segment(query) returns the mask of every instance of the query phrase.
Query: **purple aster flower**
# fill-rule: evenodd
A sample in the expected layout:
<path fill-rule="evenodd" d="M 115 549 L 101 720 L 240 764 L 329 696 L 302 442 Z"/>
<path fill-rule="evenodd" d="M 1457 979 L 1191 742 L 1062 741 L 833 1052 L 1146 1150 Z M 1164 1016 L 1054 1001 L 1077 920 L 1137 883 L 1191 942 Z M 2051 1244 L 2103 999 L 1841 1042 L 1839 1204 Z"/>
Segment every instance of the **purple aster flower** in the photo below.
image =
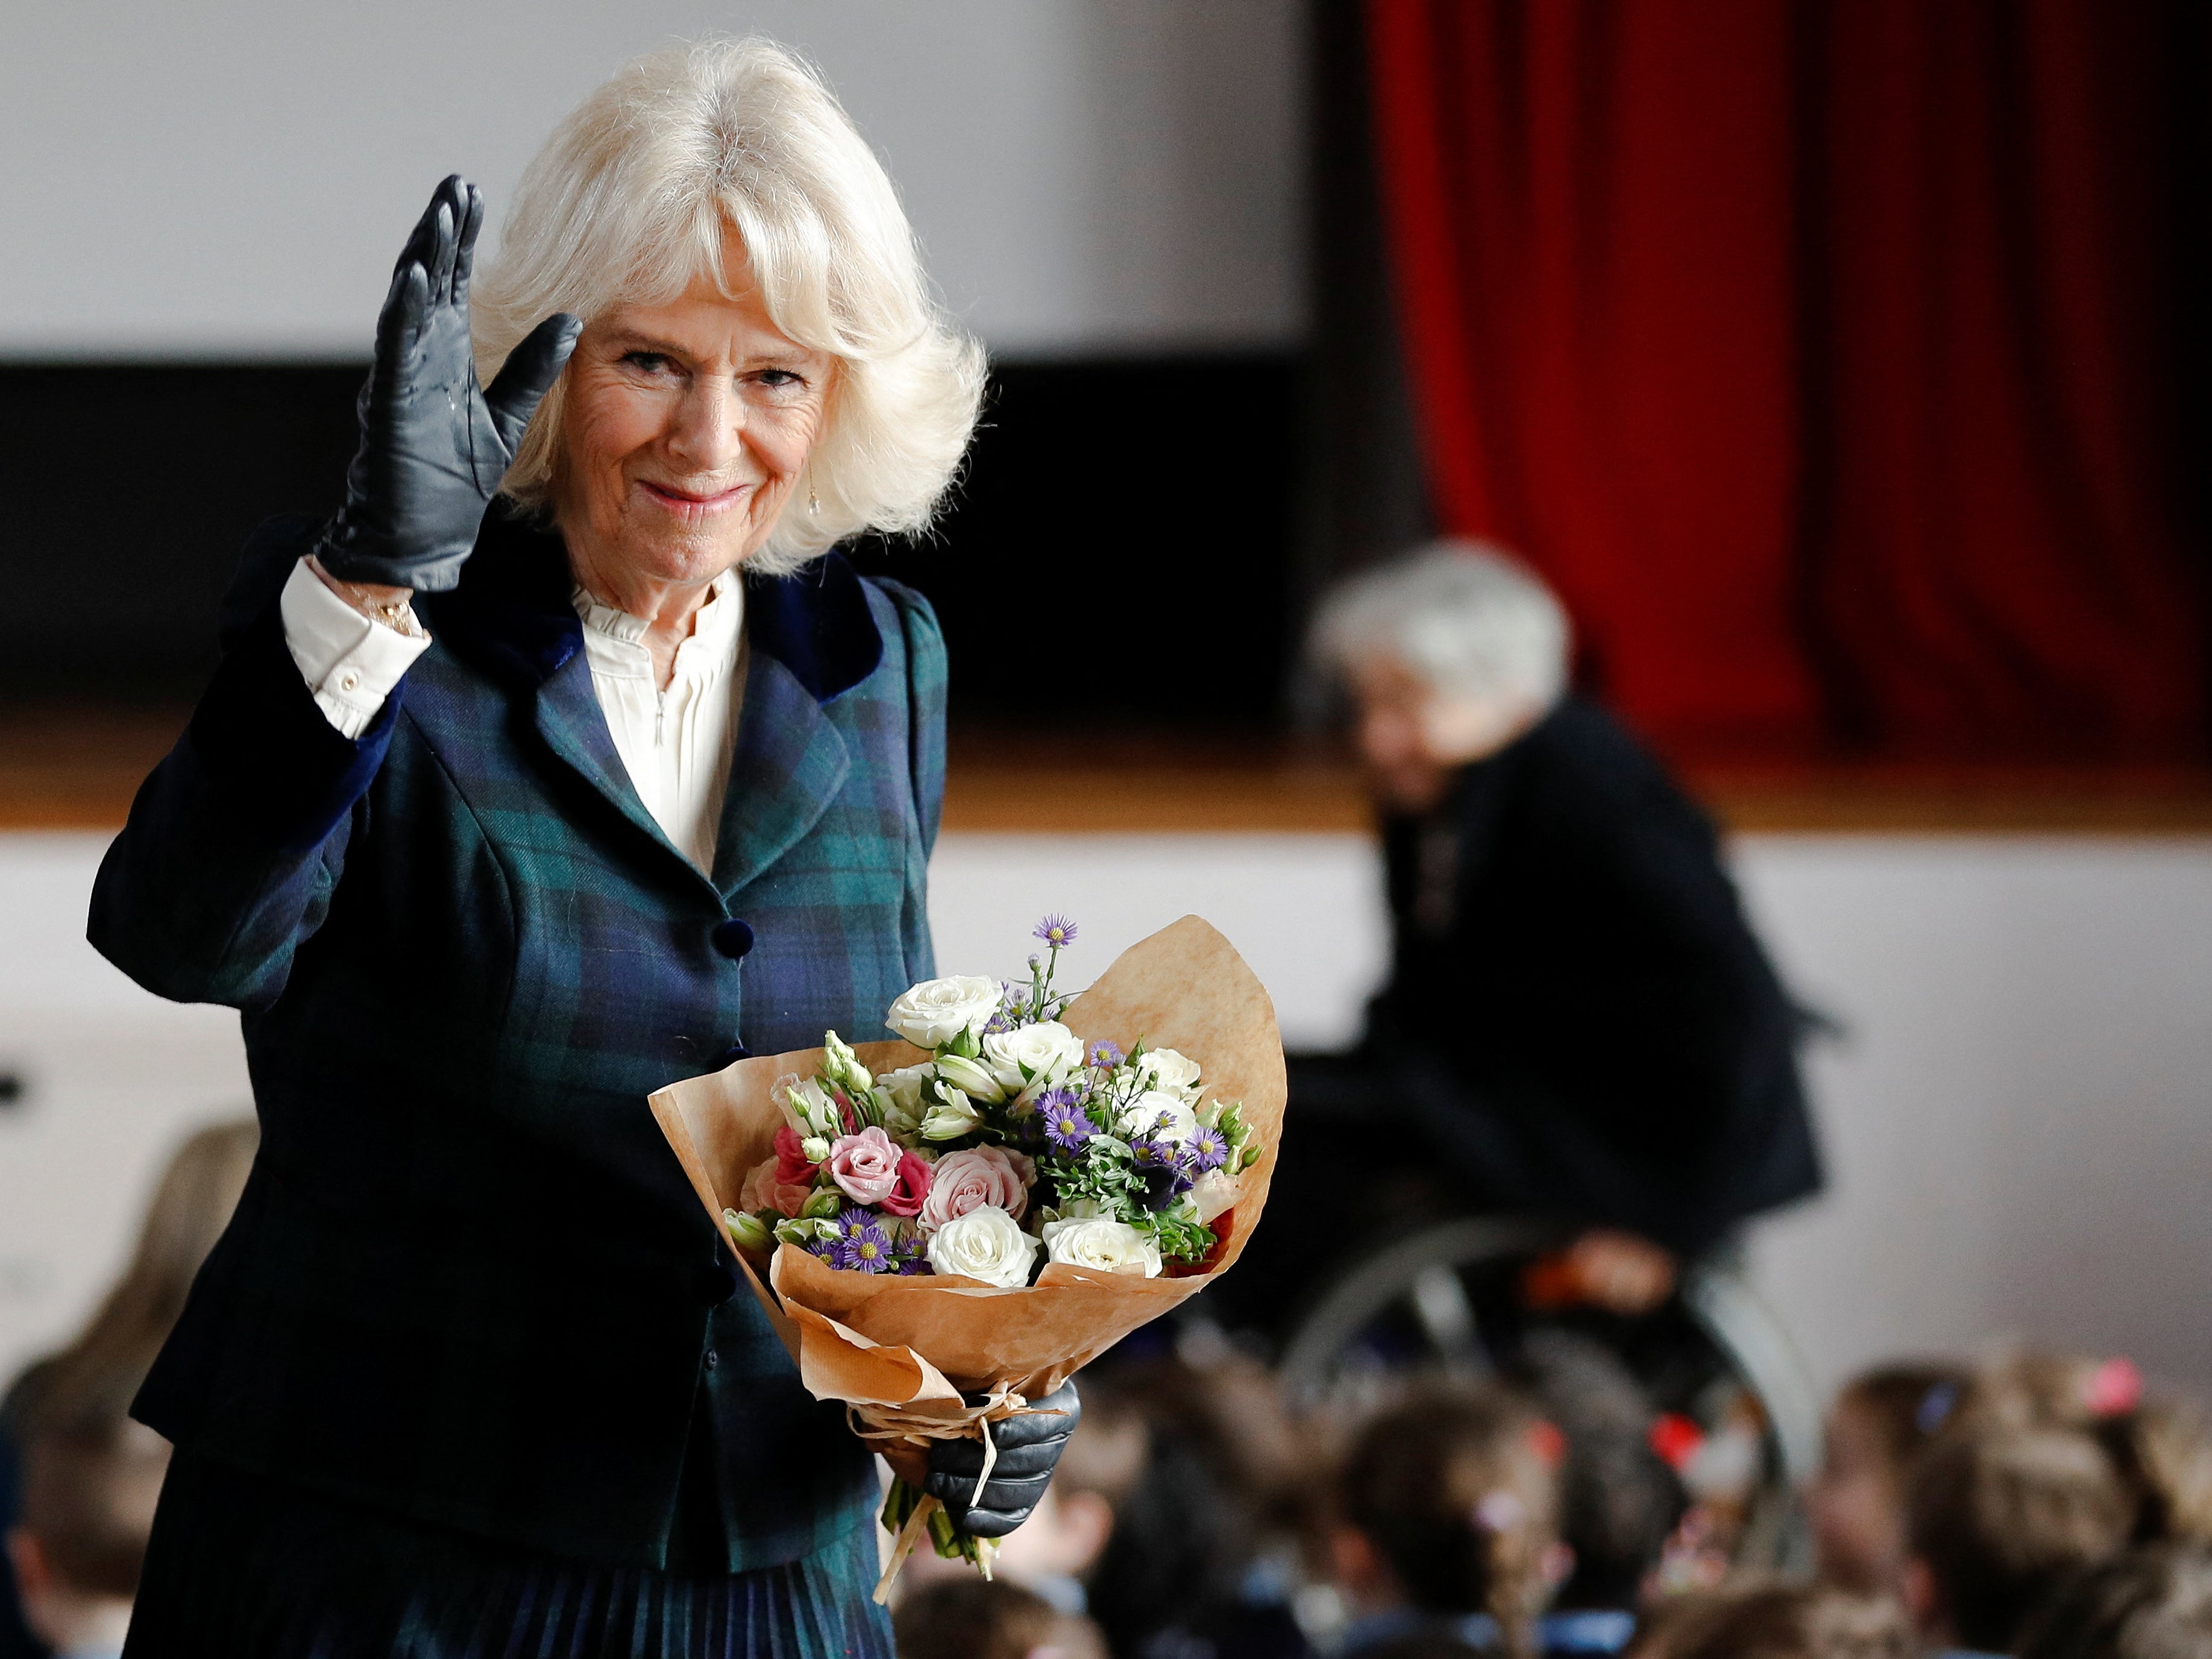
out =
<path fill-rule="evenodd" d="M 1000 981 L 1001 996 L 1000 1004 L 983 1029 L 985 1034 L 999 1034 L 1015 1029 L 1024 1006 L 1024 988 L 1009 981 Z"/>
<path fill-rule="evenodd" d="M 832 1266 L 843 1270 L 879 1273 L 894 1268 L 894 1246 L 878 1219 L 866 1211 L 848 1208 L 838 1218 L 843 1236 L 834 1244 L 831 1258 Z"/>
<path fill-rule="evenodd" d="M 1230 1151 L 1228 1139 L 1219 1129 L 1201 1127 L 1189 1143 L 1190 1164 L 1194 1173 L 1203 1173 L 1221 1168 L 1227 1161 Z"/>
<path fill-rule="evenodd" d="M 1073 943 L 1078 936 L 1078 927 L 1061 915 L 1053 914 L 1045 916 L 1033 931 L 1033 936 L 1056 950 Z"/>
<path fill-rule="evenodd" d="M 1101 1069 L 1111 1070 L 1121 1065 L 1126 1058 L 1123 1051 L 1113 1042 L 1102 1040 L 1091 1045 L 1090 1065 Z"/>
<path fill-rule="evenodd" d="M 1078 1152 L 1096 1131 L 1073 1090 L 1062 1086 L 1048 1091 L 1037 1099 L 1046 1137 L 1056 1149 L 1070 1154 Z"/>
<path fill-rule="evenodd" d="M 1147 1169 L 1166 1169 L 1180 1171 L 1187 1156 L 1182 1146 L 1158 1135 L 1157 1132 L 1162 1126 L 1164 1120 L 1152 1125 L 1154 1133 L 1133 1139 L 1129 1142 L 1134 1160 L 1139 1166 Z"/>

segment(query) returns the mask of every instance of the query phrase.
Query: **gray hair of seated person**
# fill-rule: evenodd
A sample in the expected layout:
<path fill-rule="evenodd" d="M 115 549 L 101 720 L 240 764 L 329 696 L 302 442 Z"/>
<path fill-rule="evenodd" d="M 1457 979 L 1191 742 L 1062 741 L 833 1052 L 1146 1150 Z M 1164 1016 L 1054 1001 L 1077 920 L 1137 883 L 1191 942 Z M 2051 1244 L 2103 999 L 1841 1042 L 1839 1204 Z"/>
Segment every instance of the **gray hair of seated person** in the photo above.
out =
<path fill-rule="evenodd" d="M 1342 679 L 1363 659 L 1380 655 L 1395 659 L 1443 696 L 1471 702 L 1521 702 L 1543 711 L 1556 702 L 1565 689 L 1572 631 L 1563 606 L 1540 577 L 1504 550 L 1474 539 L 1442 539 L 1346 580 L 1322 598 L 1310 631 L 1311 654 L 1323 671 Z"/>

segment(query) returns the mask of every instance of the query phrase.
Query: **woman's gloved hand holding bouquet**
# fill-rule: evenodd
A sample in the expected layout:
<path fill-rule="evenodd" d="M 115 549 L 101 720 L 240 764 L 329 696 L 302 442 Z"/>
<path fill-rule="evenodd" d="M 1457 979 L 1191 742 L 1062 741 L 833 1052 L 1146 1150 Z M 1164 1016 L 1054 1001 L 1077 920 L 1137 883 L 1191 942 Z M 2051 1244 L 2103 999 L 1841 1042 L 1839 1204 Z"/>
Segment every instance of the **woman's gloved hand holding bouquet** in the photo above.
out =
<path fill-rule="evenodd" d="M 988 1570 L 989 1532 L 1010 1529 L 991 1479 L 998 1449 L 1073 1427 L 1071 1374 L 1126 1334 L 1170 1309 L 1231 1262 L 1263 1205 L 1285 1096 L 1281 1047 L 1267 995 L 1225 939 L 1189 916 L 1130 950 L 1079 997 L 1055 989 L 1057 959 L 1075 930 L 1053 917 L 1037 929 L 1046 948 L 1024 986 L 965 977 L 927 981 L 898 998 L 885 1022 L 910 1041 L 849 1047 L 831 1033 L 823 1049 L 752 1059 L 654 1094 L 651 1105 L 701 1197 L 730 1240 L 814 1395 L 843 1401 L 898 1474 L 884 1513 L 901 1539 L 890 1571 L 922 1533 Z M 972 1492 L 950 1492 L 945 1466 L 976 1472 Z M 1007 1487 L 1018 1490 L 1028 1461 L 1010 1450 Z"/>

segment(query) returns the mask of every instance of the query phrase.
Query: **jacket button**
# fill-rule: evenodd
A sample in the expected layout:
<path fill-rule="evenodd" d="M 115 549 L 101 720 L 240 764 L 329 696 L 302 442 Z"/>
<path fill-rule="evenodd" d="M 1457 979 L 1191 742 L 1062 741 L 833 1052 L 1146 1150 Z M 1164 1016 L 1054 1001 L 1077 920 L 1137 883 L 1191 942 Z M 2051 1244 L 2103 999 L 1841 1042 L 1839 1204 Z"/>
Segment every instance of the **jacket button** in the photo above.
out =
<path fill-rule="evenodd" d="M 694 1292 L 701 1302 L 708 1305 L 719 1304 L 729 1299 L 737 1289 L 736 1277 L 726 1266 L 717 1263 L 700 1268 L 695 1276 Z"/>
<path fill-rule="evenodd" d="M 721 1065 L 726 1066 L 752 1057 L 752 1051 L 740 1043 L 735 1043 L 725 1050 L 721 1059 Z"/>
<path fill-rule="evenodd" d="M 704 1052 L 703 1046 L 698 1040 L 687 1034 L 678 1034 L 669 1039 L 668 1048 L 672 1058 L 679 1063 L 689 1064 L 696 1062 Z"/>
<path fill-rule="evenodd" d="M 745 957 L 754 946 L 755 933 L 749 922 L 738 918 L 729 918 L 715 925 L 710 936 L 714 948 L 726 957 L 738 959 Z"/>
<path fill-rule="evenodd" d="M 710 1370 L 715 1369 L 719 1363 L 719 1352 L 710 1348 L 704 1356 L 704 1365 Z"/>

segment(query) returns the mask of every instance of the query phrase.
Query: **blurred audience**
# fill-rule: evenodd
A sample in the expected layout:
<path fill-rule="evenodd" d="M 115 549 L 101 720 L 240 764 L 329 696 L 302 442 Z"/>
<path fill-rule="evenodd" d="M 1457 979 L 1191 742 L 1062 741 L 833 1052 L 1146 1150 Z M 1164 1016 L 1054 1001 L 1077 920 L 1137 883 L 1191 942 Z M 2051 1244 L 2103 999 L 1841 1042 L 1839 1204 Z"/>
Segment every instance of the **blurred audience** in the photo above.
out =
<path fill-rule="evenodd" d="M 1660 1613 L 1632 1649 L 1633 1659 L 1913 1659 L 1917 1644 L 1903 1612 L 1893 1600 L 1818 1584 L 1755 1583 L 1680 1597 Z"/>
<path fill-rule="evenodd" d="M 895 1638 L 899 1659 L 1108 1659 L 1105 1646 L 1094 1625 L 1082 1615 L 1065 1612 L 1035 1593 L 1006 1579 L 985 1582 L 963 1566 L 960 1577 L 937 1578 L 913 1589 L 901 1599 L 894 1617 Z"/>
<path fill-rule="evenodd" d="M 58 1659 L 116 1659 L 122 1650 L 170 1448 L 158 1435 L 126 1418 L 100 1413 L 66 1422 L 47 1415 L 22 1443 L 22 1512 L 5 1539 L 26 1626 Z"/>
<path fill-rule="evenodd" d="M 1109 1362 L 1083 1374 L 1085 1416 L 1058 1465 L 1051 1487 L 1028 1522 L 1002 1543 L 996 1574 L 1069 1613 L 1088 1613 L 1115 1659 L 1309 1659 L 1310 1649 L 1286 1601 L 1303 1484 L 1309 1473 L 1271 1375 L 1224 1348 L 1200 1365 L 1166 1357 Z M 914 1589 L 969 1573 L 959 1564 L 912 1559 L 906 1571 Z"/>
<path fill-rule="evenodd" d="M 2030 1627 L 2021 1650 L 2022 1659 L 2200 1659 L 2212 1653 L 2212 1552 L 2201 1543 L 2170 1543 L 2130 1550 L 2087 1569 L 2068 1580 Z"/>
<path fill-rule="evenodd" d="M 0 1400 L 0 1498 L 15 1489 L 32 1542 L 33 1568 L 50 1566 L 53 1559 L 28 1522 L 34 1475 L 28 1455 L 33 1447 L 50 1446 L 58 1468 L 76 1468 L 88 1456 L 82 1437 L 113 1441 L 124 1486 L 144 1474 L 144 1463 L 130 1447 L 144 1431 L 126 1420 L 128 1407 L 180 1312 L 198 1271 L 234 1211 L 258 1146 L 258 1127 L 252 1118 L 212 1125 L 191 1135 L 177 1150 L 156 1185 L 128 1267 L 84 1328 L 67 1346 L 26 1368 Z M 18 1551 L 10 1550 L 16 1566 L 0 1572 L 0 1659 L 40 1653 L 16 1604 L 27 1614 L 33 1588 Z M 0 1529 L 14 1528 L 18 1516 L 13 1506 L 0 1510 Z M 96 1583 L 112 1583 L 118 1575 L 106 1572 Z"/>
<path fill-rule="evenodd" d="M 1892 1364 L 1863 1374 L 1842 1390 L 1829 1417 L 1825 1466 L 1805 1495 L 1822 1577 L 1841 1587 L 1899 1594 L 1931 1646 L 1973 1652 L 2018 1652 L 2024 1631 L 2069 1579 L 2088 1583 L 2131 1547 L 2152 1547 L 2142 1565 L 2110 1582 L 2144 1595 L 2142 1573 L 2186 1572 L 2187 1548 L 2212 1542 L 2212 1422 L 2197 1401 L 2148 1389 L 2130 1360 L 2017 1350 L 1975 1366 L 1949 1362 Z"/>
<path fill-rule="evenodd" d="M 2194 1401 L 2148 1389 L 2128 1361 L 2021 1350 L 1976 1365 L 1942 1360 L 1884 1364 L 1850 1382 L 1831 1407 L 1825 1463 L 1804 1494 L 1819 1576 L 1809 1584 L 1753 1580 L 1705 1591 L 1670 1569 L 1707 1502 L 1686 1438 L 1715 1443 L 1746 1406 L 1699 1384 L 1703 1428 L 1660 1409 L 1603 1324 L 1575 1318 L 1522 1328 L 1504 1358 L 1512 1384 L 1382 1376 L 1364 1419 L 1293 1420 L 1272 1375 L 1202 1320 L 1185 1327 L 1175 1356 L 1126 1353 L 1085 1373 L 1085 1417 L 1033 1518 L 1004 1543 L 995 1583 L 926 1558 L 910 1563 L 896 1619 L 902 1659 L 1504 1659 L 1626 1652 L 1639 1659 L 1910 1659 L 1917 1653 L 2017 1655 L 2021 1659 L 2212 1659 L 2212 1421 Z M 167 1455 L 167 1443 L 127 1419 L 128 1405 L 242 1188 L 256 1142 L 244 1121 L 202 1131 L 181 1148 L 157 1188 L 131 1267 L 75 1342 L 25 1371 L 0 1407 L 0 1449 L 21 1492 L 20 1514 L 0 1518 L 33 1651 L 82 1659 L 119 1653 Z"/>
<path fill-rule="evenodd" d="M 1394 939 L 1391 978 L 1371 1005 L 1364 1042 L 1350 1055 L 1297 1057 L 1274 1188 L 1277 1209 L 1311 1203 L 1400 1232 L 1419 1215 L 1508 1212 L 1554 1216 L 1584 1231 L 1550 1279 L 1627 1315 L 1655 1307 L 1671 1291 L 1680 1261 L 1721 1243 L 1746 1217 L 1814 1192 L 1820 1180 L 1795 1056 L 1800 1021 L 1746 919 L 1709 822 L 1650 752 L 1595 704 L 1568 691 L 1569 629 L 1562 607 L 1535 574 L 1495 549 L 1448 542 L 1353 578 L 1323 599 L 1314 628 L 1316 657 L 1352 695 L 1358 744 L 1381 816 Z M 1246 1323 L 1279 1326 L 1324 1261 L 1296 1228 L 1255 1234 L 1241 1272 L 1211 1295 Z M 1351 1192 L 1339 1158 L 1347 1121 L 1390 1125 L 1387 1172 Z"/>
<path fill-rule="evenodd" d="M 1539 1617 L 1572 1563 L 1559 1536 L 1555 1450 L 1540 1418 L 1518 1397 L 1498 1389 L 1461 1389 L 1432 1386 L 1373 1419 L 1356 1437 L 1340 1471 L 1329 1552 L 1334 1572 L 1354 1615 L 1342 1636 L 1340 1651 L 1350 1656 L 1418 1637 L 1443 1636 L 1474 1648 L 1526 1656 L 1540 1650 Z"/>

